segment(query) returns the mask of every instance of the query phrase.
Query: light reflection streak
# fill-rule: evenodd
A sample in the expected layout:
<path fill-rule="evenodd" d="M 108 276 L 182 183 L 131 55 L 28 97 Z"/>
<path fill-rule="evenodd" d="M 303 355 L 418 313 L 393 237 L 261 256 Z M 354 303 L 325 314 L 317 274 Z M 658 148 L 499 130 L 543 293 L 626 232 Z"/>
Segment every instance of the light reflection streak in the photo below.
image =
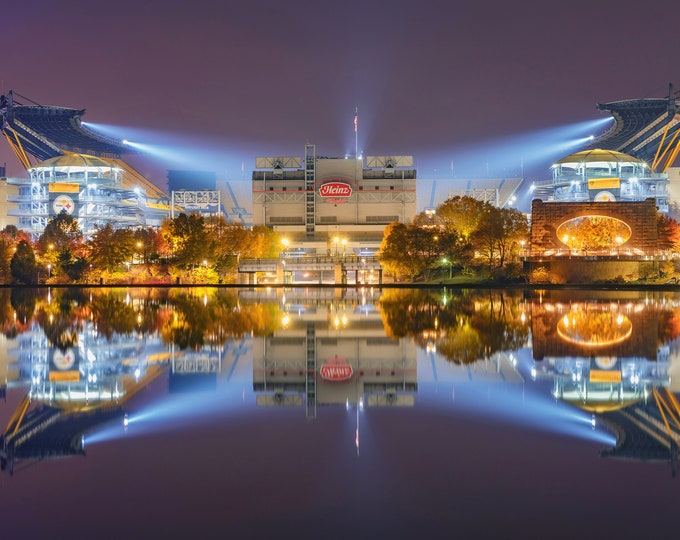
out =
<path fill-rule="evenodd" d="M 244 403 L 242 390 L 221 391 L 205 393 L 174 395 L 153 403 L 139 411 L 126 414 L 127 426 L 123 420 L 104 426 L 99 430 L 85 435 L 87 446 L 125 436 L 140 436 L 194 426 L 211 421 L 218 417 L 233 415 L 237 415 L 236 409 L 245 409 L 248 403 Z"/>
<path fill-rule="evenodd" d="M 614 446 L 616 442 L 616 437 L 596 424 L 593 429 L 591 414 L 572 407 L 564 402 L 552 400 L 548 395 L 538 394 L 539 389 L 517 388 L 509 389 L 500 388 L 495 392 L 488 392 L 489 385 L 473 383 L 466 391 L 461 391 L 460 386 L 456 392 L 455 409 L 517 424 L 548 432 L 557 433 Z M 434 390 L 425 394 L 436 398 L 438 403 L 444 410 L 451 409 L 451 400 L 449 392 L 436 392 Z"/>

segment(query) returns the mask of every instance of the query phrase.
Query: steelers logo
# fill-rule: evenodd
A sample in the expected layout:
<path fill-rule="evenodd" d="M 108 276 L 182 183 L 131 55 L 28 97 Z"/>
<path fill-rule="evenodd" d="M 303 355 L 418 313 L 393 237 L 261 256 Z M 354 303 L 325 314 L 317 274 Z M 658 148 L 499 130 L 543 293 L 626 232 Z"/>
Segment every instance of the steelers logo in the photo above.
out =
<path fill-rule="evenodd" d="M 72 214 L 74 210 L 75 206 L 73 199 L 67 195 L 60 195 L 56 197 L 53 203 L 53 208 L 56 214 L 60 214 L 62 210 L 65 210 L 68 214 Z"/>
<path fill-rule="evenodd" d="M 60 370 L 67 370 L 73 367 L 76 360 L 76 356 L 74 350 L 69 348 L 69 349 L 63 352 L 59 350 L 54 350 L 53 361 L 54 365 Z"/>
<path fill-rule="evenodd" d="M 607 191 L 599 191 L 594 198 L 595 203 L 596 202 L 614 202 L 616 201 L 616 197 L 611 192 Z"/>

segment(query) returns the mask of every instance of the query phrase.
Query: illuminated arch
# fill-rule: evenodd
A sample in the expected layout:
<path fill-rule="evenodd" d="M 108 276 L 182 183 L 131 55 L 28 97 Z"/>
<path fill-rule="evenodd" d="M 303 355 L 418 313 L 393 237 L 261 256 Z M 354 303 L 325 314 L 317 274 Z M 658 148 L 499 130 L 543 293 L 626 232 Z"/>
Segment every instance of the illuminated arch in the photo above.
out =
<path fill-rule="evenodd" d="M 579 250 L 594 251 L 615 249 L 626 243 L 632 236 L 632 229 L 625 221 L 608 215 L 594 214 L 592 215 L 582 215 L 564 220 L 557 226 L 556 233 L 558 240 L 571 250 Z"/>

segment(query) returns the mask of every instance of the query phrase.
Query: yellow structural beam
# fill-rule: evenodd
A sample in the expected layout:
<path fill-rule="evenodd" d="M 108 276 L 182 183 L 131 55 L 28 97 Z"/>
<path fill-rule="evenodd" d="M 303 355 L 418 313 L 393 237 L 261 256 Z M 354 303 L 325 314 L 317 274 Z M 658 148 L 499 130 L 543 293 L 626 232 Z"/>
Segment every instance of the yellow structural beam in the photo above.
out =
<path fill-rule="evenodd" d="M 669 166 L 670 167 L 675 161 L 675 160 L 680 152 L 680 139 L 676 144 L 674 149 L 671 153 L 669 157 L 663 167 L 661 173 L 665 173 Z"/>
<path fill-rule="evenodd" d="M 677 406 L 677 402 L 669 404 L 665 401 L 663 397 L 656 388 L 653 388 L 653 394 L 658 408 L 660 412 L 669 437 L 674 441 L 676 436 L 671 427 L 668 419 L 664 410 L 668 413 L 668 415 L 675 425 L 680 429 L 680 421 L 674 413 L 673 409 Z"/>
<path fill-rule="evenodd" d="M 664 173 L 667 169 L 674 161 L 680 151 L 680 140 L 677 139 L 680 134 L 680 130 L 676 132 L 669 142 L 665 145 L 667 133 L 671 126 L 671 122 L 669 122 L 665 128 L 654 158 L 652 162 L 651 169 L 654 170 L 659 166 L 666 156 L 666 154 L 670 151 L 668 158 L 665 161 L 662 168 L 659 172 Z"/>
<path fill-rule="evenodd" d="M 167 198 L 168 195 L 122 159 L 114 158 L 108 158 L 109 160 L 114 162 L 122 168 L 125 172 L 123 179 L 124 188 L 134 188 L 135 186 L 139 186 L 145 189 L 147 197 L 154 199 L 160 199 Z"/>
<path fill-rule="evenodd" d="M 21 163 L 23 167 L 27 170 L 32 167 L 31 162 L 21 143 L 20 139 L 17 134 L 14 130 L 10 128 L 6 128 L 3 132 L 12 150 L 15 154 Z"/>
<path fill-rule="evenodd" d="M 10 420 L 4 432 L 6 434 L 14 428 L 12 434 L 15 434 L 18 430 L 29 407 L 31 402 L 29 395 L 27 394 L 23 399 L 13 415 Z"/>

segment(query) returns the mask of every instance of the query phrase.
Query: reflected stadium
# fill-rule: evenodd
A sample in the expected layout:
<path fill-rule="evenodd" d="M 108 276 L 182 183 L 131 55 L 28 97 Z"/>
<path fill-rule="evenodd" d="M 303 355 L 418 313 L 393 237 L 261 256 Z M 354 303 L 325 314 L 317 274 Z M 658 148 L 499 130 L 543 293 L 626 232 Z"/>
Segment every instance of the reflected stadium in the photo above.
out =
<path fill-rule="evenodd" d="M 299 289 L 205 289 L 202 293 L 189 289 L 133 290 L 118 289 L 34 291 L 15 298 L 3 297 L 18 310 L 3 323 L 8 357 L 2 393 L 25 392 L 2 435 L 1 466 L 13 473 L 29 462 L 85 453 L 85 445 L 102 444 L 114 439 L 205 422 L 219 414 L 246 415 L 248 409 L 295 410 L 307 421 L 322 422 L 332 408 L 346 409 L 356 430 L 354 444 L 359 452 L 359 430 L 376 408 L 417 409 L 433 406 L 466 410 L 542 430 L 555 431 L 608 444 L 602 455 L 668 462 L 677 467 L 678 409 L 675 397 L 678 365 L 675 323 L 680 312 L 676 296 L 663 293 L 590 293 L 582 299 L 553 292 L 508 291 L 336 289 L 309 290 Z M 166 388 L 156 401 L 144 403 L 135 397 L 146 387 Z"/>

